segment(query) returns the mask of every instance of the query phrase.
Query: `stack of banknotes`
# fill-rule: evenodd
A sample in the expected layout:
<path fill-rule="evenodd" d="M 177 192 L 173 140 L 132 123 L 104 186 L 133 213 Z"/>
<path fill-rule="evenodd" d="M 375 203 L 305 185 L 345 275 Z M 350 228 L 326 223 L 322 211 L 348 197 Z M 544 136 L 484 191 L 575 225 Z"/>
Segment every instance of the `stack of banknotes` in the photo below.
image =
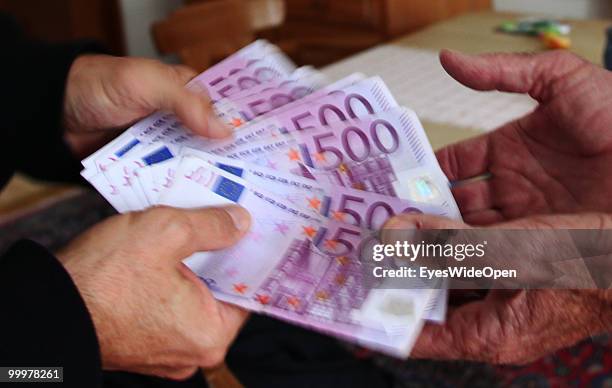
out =
<path fill-rule="evenodd" d="M 394 356 L 407 357 L 425 320 L 443 322 L 446 311 L 447 291 L 423 283 L 407 289 L 392 289 L 366 275 L 373 262 L 362 242 L 372 238 L 389 217 L 401 213 L 426 213 L 460 219 L 458 208 L 416 114 L 408 108 L 399 106 L 381 78 L 354 74 L 332 83 L 312 67 L 296 67 L 277 47 L 265 41 L 256 41 L 194 78 L 186 87 L 209 96 L 220 119 L 235 129 L 232 138 L 212 140 L 194 135 L 169 112 L 157 112 L 139 122 L 83 161 L 83 175 L 120 213 L 136 211 L 159 205 L 187 208 L 239 204 L 252 213 L 251 231 L 235 246 L 221 251 L 196 253 L 184 261 L 209 287 L 217 299 L 326 333 Z"/>

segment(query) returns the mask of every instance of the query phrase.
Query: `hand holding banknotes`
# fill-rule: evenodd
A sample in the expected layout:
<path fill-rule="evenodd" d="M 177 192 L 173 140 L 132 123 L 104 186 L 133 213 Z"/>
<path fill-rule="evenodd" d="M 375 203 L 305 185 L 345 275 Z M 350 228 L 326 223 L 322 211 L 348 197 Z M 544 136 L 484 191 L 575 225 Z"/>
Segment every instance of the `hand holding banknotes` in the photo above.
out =
<path fill-rule="evenodd" d="M 608 179 L 612 171 L 612 112 L 609 107 L 612 96 L 612 74 L 573 55 L 563 52 L 550 52 L 538 55 L 494 54 L 473 57 L 448 51 L 441 54 L 441 61 L 448 73 L 460 82 L 477 90 L 497 90 L 529 94 L 540 103 L 535 111 L 492 132 L 442 149 L 436 154 L 443 169 L 451 181 L 460 181 L 488 173 L 491 178 L 465 182 L 454 188 L 453 192 L 466 222 L 489 227 L 520 230 L 531 229 L 612 229 L 612 180 Z M 450 312 L 444 326 L 426 325 L 412 353 L 416 357 L 451 359 L 467 359 L 499 363 L 524 363 L 538 358 L 562 347 L 571 345 L 584 338 L 610 329 L 612 295 L 607 290 L 551 290 L 495 291 L 489 293 L 485 299 L 463 305 Z M 428 216 L 401 216 L 388 223 L 388 227 L 403 229 L 414 227 L 422 229 L 461 229 L 469 226 L 460 222 Z"/>
<path fill-rule="evenodd" d="M 88 154 L 116 134 L 101 130 L 123 128 L 138 119 L 158 110 L 172 111 L 193 131 L 203 136 L 215 138 L 226 137 L 231 133 L 213 114 L 209 99 L 204 94 L 197 94 L 185 88 L 185 84 L 197 74 L 191 69 L 181 65 L 168 65 L 158 61 L 140 58 L 116 57 L 105 55 L 84 55 L 77 58 L 71 68 L 67 81 L 64 104 L 64 122 L 66 129 L 66 138 L 75 153 L 80 156 Z"/>
<path fill-rule="evenodd" d="M 466 56 L 445 52 L 440 56 L 447 71 L 465 85 L 480 89 L 496 89 L 530 94 L 541 103 L 534 112 L 491 133 L 444 149 L 435 155 L 414 111 L 399 105 L 381 78 L 353 74 L 325 86 L 311 71 L 292 68 L 274 46 L 258 40 L 190 81 L 213 98 L 215 112 L 235 129 L 232 138 L 215 142 L 193 135 L 175 116 L 162 113 L 152 114 L 82 161 L 82 175 L 121 213 L 162 205 L 184 208 L 238 204 L 249 210 L 254 224 L 246 237 L 230 249 L 192 255 L 184 262 L 217 298 L 250 310 L 330 333 L 364 346 L 399 357 L 462 358 L 504 363 L 524 362 L 607 328 L 610 297 L 605 291 L 547 291 L 493 292 L 483 301 L 468 303 L 446 315 L 446 290 L 432 290 L 432 284 L 417 278 L 400 289 L 384 276 L 366 279 L 372 263 L 362 255 L 363 243 L 391 217 L 403 214 L 386 225 L 401 228 L 467 228 L 469 224 L 491 225 L 504 220 L 522 231 L 543 226 L 604 228 L 609 217 L 602 213 L 562 218 L 556 213 L 609 212 L 611 147 L 612 141 L 606 91 L 601 86 L 612 82 L 610 74 L 568 54 Z M 419 337 L 425 319 L 444 324 L 438 327 L 428 322 Z M 490 180 L 468 179 L 489 173 Z M 448 179 L 461 182 L 450 191 Z"/>
<path fill-rule="evenodd" d="M 179 379 L 188 377 L 195 372 L 196 367 L 211 367 L 221 362 L 229 345 L 248 314 L 239 308 L 215 300 L 204 284 L 182 264 L 181 260 L 197 251 L 219 250 L 235 244 L 249 229 L 250 216 L 242 207 L 233 207 L 184 210 L 159 207 L 143 212 L 113 217 L 93 227 L 67 246 L 58 255 L 79 289 L 91 314 L 99 340 L 104 369 L 129 371 Z"/>
<path fill-rule="evenodd" d="M 375 288 L 376 283 L 362 281 L 362 266 L 358 256 L 360 241 L 379 228 L 392 214 L 416 211 L 459 218 L 459 211 L 415 112 L 399 106 L 382 79 L 355 73 L 328 84 L 323 75 L 310 67 L 296 68 L 276 46 L 259 39 L 192 79 L 186 87 L 209 95 L 219 119 L 235 128 L 232 138 L 213 141 L 196 135 L 170 112 L 155 112 L 82 161 L 84 168 L 81 174 L 122 214 L 162 205 L 189 209 L 238 203 L 250 212 L 254 222 L 248 234 L 234 247 L 213 252 L 198 252 L 183 261 L 218 300 L 336 335 L 395 356 L 407 357 L 425 319 L 444 321 L 447 293 L 417 281 L 412 287 L 392 292 Z M 402 309 L 390 308 L 397 301 Z"/>

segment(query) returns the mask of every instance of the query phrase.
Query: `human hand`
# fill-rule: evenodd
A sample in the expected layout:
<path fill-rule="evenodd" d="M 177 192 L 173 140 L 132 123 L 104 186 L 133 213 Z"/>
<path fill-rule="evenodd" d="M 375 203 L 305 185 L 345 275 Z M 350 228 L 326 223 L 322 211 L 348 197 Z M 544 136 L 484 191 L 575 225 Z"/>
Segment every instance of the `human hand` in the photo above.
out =
<path fill-rule="evenodd" d="M 75 60 L 69 72 L 66 88 L 64 104 L 64 123 L 66 127 L 66 138 L 76 155 L 83 156 L 96 149 L 104 140 L 108 140 L 109 132 L 100 130 L 122 128 L 157 110 L 165 110 L 173 112 L 190 129 L 203 136 L 214 138 L 226 137 L 232 132 L 216 118 L 209 99 L 186 89 L 185 84 L 196 75 L 195 71 L 183 65 L 167 65 L 155 60 L 140 58 L 116 57 L 105 55 L 82 55 Z"/>
<path fill-rule="evenodd" d="M 474 57 L 444 50 L 440 56 L 442 64 L 448 73 L 464 85 L 479 90 L 498 90 L 529 94 L 540 103 L 533 113 L 509 123 L 490 133 L 449 146 L 436 152 L 440 165 L 451 181 L 459 181 L 490 172 L 490 178 L 459 185 L 452 190 L 467 223 L 484 225 L 536 214 L 571 213 L 590 211 L 612 212 L 612 112 L 609 107 L 612 99 L 612 73 L 566 52 L 553 51 L 535 55 L 527 54 L 487 54 Z"/>
<path fill-rule="evenodd" d="M 612 291 L 608 289 L 593 289 L 580 290 L 560 289 L 520 290 L 490 290 L 484 299 L 473 301 L 457 306 L 450 306 L 446 321 L 443 325 L 426 323 L 411 353 L 411 357 L 417 358 L 471 360 L 499 364 L 521 364 L 529 362 L 573 344 L 587 337 L 612 330 Z M 528 217 L 489 226 L 483 229 L 527 230 L 598 229 L 612 229 L 612 215 L 603 213 L 587 213 L 579 215 L 544 215 Z M 392 228 L 396 230 L 395 239 L 400 238 L 403 231 L 413 235 L 415 230 L 431 231 L 440 229 L 453 230 L 471 229 L 470 225 L 461 222 L 434 216 L 405 214 L 398 216 L 388 221 L 382 234 L 384 243 L 393 243 L 384 238 Z M 556 258 L 548 256 L 560 251 L 554 240 L 541 246 L 539 259 L 543 262 L 554 262 Z M 606 279 L 610 279 L 610 263 L 602 263 L 607 273 Z M 538 274 L 521 275 L 522 280 Z M 518 267 L 523 263 L 512 263 L 513 268 Z M 462 290 L 455 290 L 450 293 L 461 294 Z M 609 257 L 600 257 L 607 261 Z"/>
<path fill-rule="evenodd" d="M 58 256 L 78 288 L 92 317 L 99 342 L 104 369 L 128 371 L 178 379 L 186 378 L 193 374 L 197 367 L 210 367 L 220 363 L 224 358 L 228 347 L 248 314 L 239 308 L 215 300 L 207 288 L 181 261 L 195 252 L 222 249 L 235 244 L 246 232 L 250 224 L 250 216 L 243 208 L 233 207 L 184 210 L 160 207 L 141 212 L 115 216 L 96 225 L 81 235 L 60 252 Z"/>

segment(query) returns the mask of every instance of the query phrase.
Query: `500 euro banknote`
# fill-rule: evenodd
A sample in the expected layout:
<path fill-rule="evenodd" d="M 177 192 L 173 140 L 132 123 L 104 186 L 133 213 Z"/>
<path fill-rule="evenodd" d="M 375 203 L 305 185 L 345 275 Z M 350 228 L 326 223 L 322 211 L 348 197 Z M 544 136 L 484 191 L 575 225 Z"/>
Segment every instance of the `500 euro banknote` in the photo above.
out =
<path fill-rule="evenodd" d="M 386 111 L 301 131 L 294 131 L 279 137 L 274 137 L 246 144 L 227 154 L 228 157 L 251 162 L 271 168 L 312 178 L 324 186 L 343 186 L 416 201 L 446 206 L 452 218 L 460 218 L 460 213 L 450 190 L 448 181 L 440 167 L 416 115 L 407 108 L 395 108 Z"/>
<path fill-rule="evenodd" d="M 424 286 L 403 290 L 380 290 L 365 274 L 370 264 L 359 257 L 359 246 L 369 233 L 353 225 L 321 219 L 283 199 L 251 184 L 198 158 L 185 156 L 177 171 L 177 178 L 160 199 L 161 204 L 187 208 L 237 203 L 251 211 L 253 222 L 249 234 L 234 247 L 219 251 L 198 253 L 187 259 L 186 263 L 211 289 L 218 298 L 240 306 L 332 334 L 396 356 L 407 356 L 422 325 L 423 312 L 433 292 Z"/>
<path fill-rule="evenodd" d="M 222 98 L 226 101 L 231 98 L 214 93 L 216 89 L 222 90 L 239 82 L 241 87 L 231 87 L 238 93 L 242 90 L 272 80 L 265 75 L 275 74 L 272 78 L 290 79 L 292 72 L 296 69 L 277 47 L 261 39 L 249 45 L 197 76 L 186 85 L 191 90 L 211 96 Z M 82 161 L 84 167 L 98 172 L 130 152 L 143 146 L 155 142 L 168 140 L 169 143 L 178 143 L 186 141 L 191 137 L 191 133 L 183 127 L 173 114 L 166 112 L 156 112 L 137 123 L 115 139 Z M 248 75 L 259 70 L 264 69 L 259 71 L 263 80 L 248 81 Z M 302 70 L 299 74 L 311 74 L 311 72 Z M 94 173 L 88 172 L 85 176 L 92 177 Z M 172 136 L 176 132 L 180 133 L 176 136 Z"/>

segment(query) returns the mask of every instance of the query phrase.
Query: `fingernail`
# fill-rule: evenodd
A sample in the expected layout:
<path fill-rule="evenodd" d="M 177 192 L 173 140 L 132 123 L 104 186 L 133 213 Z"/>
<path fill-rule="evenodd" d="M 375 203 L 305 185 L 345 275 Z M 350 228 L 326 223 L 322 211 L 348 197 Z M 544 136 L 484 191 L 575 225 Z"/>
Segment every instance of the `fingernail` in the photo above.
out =
<path fill-rule="evenodd" d="M 380 231 L 379 237 L 380 241 L 386 244 L 391 244 L 397 241 L 414 238 L 416 234 L 417 224 L 417 220 L 410 217 L 397 216 L 392 218 L 384 224 L 383 228 Z"/>
<path fill-rule="evenodd" d="M 217 138 L 222 138 L 230 136 L 232 134 L 232 130 L 226 125 L 221 122 L 218 118 L 211 116 L 208 120 L 208 133 L 210 137 Z"/>
<path fill-rule="evenodd" d="M 234 225 L 239 231 L 243 232 L 247 231 L 250 227 L 251 219 L 250 215 L 247 210 L 239 206 L 229 206 L 224 209 L 232 219 Z"/>
<path fill-rule="evenodd" d="M 448 55 L 460 58 L 461 59 L 471 58 L 473 56 L 457 50 L 451 49 L 447 49 L 447 48 L 441 50 L 440 55 Z"/>
<path fill-rule="evenodd" d="M 399 229 L 409 229 L 416 228 L 418 219 L 414 217 L 409 216 L 405 215 L 399 215 L 391 218 L 384 224 L 384 228 Z"/>

